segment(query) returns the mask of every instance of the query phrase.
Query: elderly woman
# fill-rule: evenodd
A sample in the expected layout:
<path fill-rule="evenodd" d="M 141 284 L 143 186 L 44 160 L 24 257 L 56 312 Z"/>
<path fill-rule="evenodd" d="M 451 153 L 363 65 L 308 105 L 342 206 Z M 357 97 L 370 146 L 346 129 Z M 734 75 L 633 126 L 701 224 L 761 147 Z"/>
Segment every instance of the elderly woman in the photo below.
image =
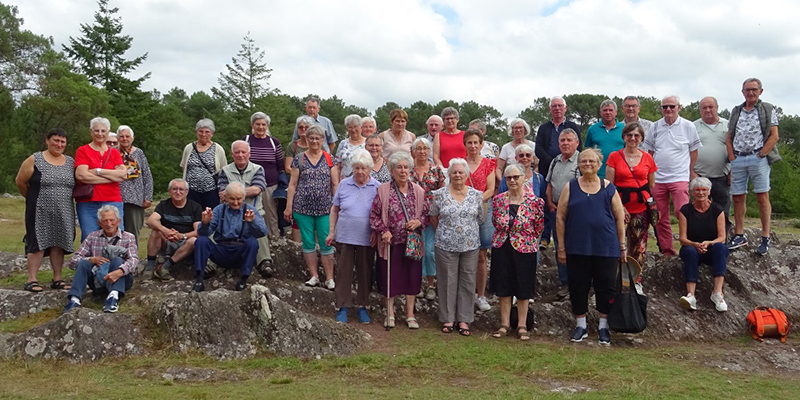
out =
<path fill-rule="evenodd" d="M 476 285 L 476 276 L 480 244 L 479 227 L 485 218 L 482 192 L 468 186 L 469 170 L 467 161 L 462 158 L 453 158 L 448 169 L 450 182 L 448 186 L 434 191 L 430 214 L 436 230 L 435 243 L 439 304 L 439 319 L 443 324 L 442 333 L 451 333 L 454 329 L 454 321 L 458 321 L 458 332 L 466 337 L 471 335 L 469 324 L 474 321 L 474 296 Z"/>
<path fill-rule="evenodd" d="M 444 130 L 435 136 L 433 144 L 433 158 L 436 165 L 448 169 L 451 158 L 463 158 L 467 155 L 463 139 L 464 131 L 460 131 L 457 126 L 459 121 L 459 113 L 454 107 L 447 107 L 442 110 L 441 115 L 444 125 Z"/>
<path fill-rule="evenodd" d="M 544 213 L 544 200 L 523 189 L 523 180 L 525 168 L 519 164 L 513 163 L 506 167 L 504 174 L 509 186 L 509 190 L 493 198 L 493 211 L 492 220 L 495 230 L 492 242 L 493 254 L 491 276 L 492 291 L 496 293 L 500 300 L 501 327 L 491 335 L 498 338 L 506 335 L 510 329 L 510 315 L 513 295 L 517 297 L 518 320 L 517 333 L 520 340 L 529 340 L 530 336 L 526 326 L 526 321 L 529 299 L 533 298 L 538 260 L 537 254 L 538 248 L 537 239 L 543 229 Z"/>
<path fill-rule="evenodd" d="M 329 230 L 329 216 L 332 205 L 332 198 L 339 182 L 338 169 L 334 166 L 331 156 L 322 149 L 322 143 L 325 138 L 325 131 L 321 126 L 313 125 L 306 132 L 309 149 L 293 159 L 291 177 L 289 185 L 286 210 L 283 215 L 288 221 L 295 220 L 300 231 L 304 256 L 311 277 L 305 284 L 312 287 L 320 284 L 315 243 L 319 243 L 323 269 L 326 277 L 325 287 L 330 290 L 335 290 L 333 248 L 325 243 Z"/>
<path fill-rule="evenodd" d="M 608 159 L 606 169 L 606 179 L 616 186 L 625 209 L 626 235 L 628 246 L 627 253 L 638 261 L 640 265 L 644 266 L 647 246 L 649 224 L 655 221 L 649 221 L 647 214 L 647 204 L 652 201 L 651 189 L 655 186 L 655 178 L 654 174 L 657 168 L 652 156 L 648 153 L 639 149 L 639 145 L 643 141 L 645 132 L 639 123 L 634 122 L 625 126 L 622 132 L 622 137 L 625 143 L 625 148 L 612 152 Z"/>
<path fill-rule="evenodd" d="M 484 145 L 484 136 L 478 128 L 469 128 L 464 134 L 464 142 L 467 153 L 467 161 L 470 171 L 466 184 L 482 192 L 484 212 L 487 217 L 491 214 L 489 202 L 495 192 L 495 177 L 496 161 L 482 156 L 481 152 Z M 487 311 L 491 308 L 485 295 L 488 268 L 487 261 L 487 254 L 492 244 L 492 237 L 494 229 L 490 218 L 485 218 L 480 227 L 480 247 L 476 280 L 477 306 L 482 311 Z"/>
<path fill-rule="evenodd" d="M 546 182 L 544 178 L 538 171 L 538 159 L 534 154 L 533 149 L 527 144 L 521 144 L 515 150 L 515 156 L 514 161 L 525 168 L 525 177 L 523 183 L 523 189 L 531 192 L 537 197 L 543 197 L 546 190 Z M 499 185 L 498 193 L 502 193 L 508 190 L 508 185 L 504 176 Z"/>
<path fill-rule="evenodd" d="M 507 163 L 515 157 L 517 147 L 523 144 L 530 146 L 532 155 L 535 147 L 535 143 L 527 139 L 527 137 L 531 132 L 531 128 L 527 122 L 520 118 L 517 118 L 513 120 L 509 126 L 508 134 L 512 137 L 512 141 L 502 146 L 497 162 L 497 169 L 496 175 L 498 180 L 502 179 L 504 169 Z"/>
<path fill-rule="evenodd" d="M 576 318 L 577 325 L 571 337 L 571 342 L 579 342 L 588 337 L 586 321 L 586 314 L 588 310 L 588 296 L 590 288 L 594 288 L 597 309 L 600 317 L 598 331 L 600 345 L 610 345 L 611 341 L 607 318 L 616 289 L 616 275 L 618 261 L 626 259 L 624 208 L 614 185 L 596 174 L 602 164 L 603 157 L 599 150 L 591 148 L 581 152 L 578 159 L 581 177 L 573 179 L 563 190 L 559 199 L 557 217 L 558 260 L 567 265 L 569 280 L 568 284 L 572 311 Z"/>
<path fill-rule="evenodd" d="M 385 183 L 391 181 L 391 173 L 383 156 L 383 140 L 381 136 L 377 134 L 373 134 L 365 140 L 365 148 L 370 154 L 373 160 L 373 166 L 370 175 L 381 183 Z"/>
<path fill-rule="evenodd" d="M 133 146 L 134 134 L 133 129 L 126 125 L 121 125 L 117 130 L 119 148 L 127 174 L 127 179 L 119 183 L 124 207 L 124 223 L 125 231 L 132 233 L 138 241 L 140 231 L 144 222 L 144 210 L 150 207 L 153 197 L 153 179 L 147 158 L 141 148 Z"/>
<path fill-rule="evenodd" d="M 362 118 L 354 113 L 346 117 L 344 121 L 349 137 L 342 140 L 337 148 L 336 156 L 339 161 L 339 171 L 341 179 L 349 177 L 353 174 L 350 161 L 355 150 L 360 149 L 365 149 L 366 138 L 361 133 Z"/>
<path fill-rule="evenodd" d="M 693 201 L 683 206 L 677 214 L 679 226 L 681 248 L 679 254 L 684 264 L 683 268 L 686 283 L 687 295 L 680 297 L 680 305 L 687 310 L 697 310 L 695 292 L 700 263 L 705 263 L 711 266 L 713 278 L 713 287 L 711 297 L 717 311 L 724 312 L 728 309 L 722 292 L 729 248 L 725 245 L 726 235 L 725 216 L 723 208 L 718 204 L 711 201 L 709 197 L 712 184 L 709 179 L 702 177 L 693 179 L 690 185 Z"/>
<path fill-rule="evenodd" d="M 250 118 L 252 133 L 241 138 L 250 145 L 250 161 L 262 167 L 265 175 L 266 187 L 263 191 L 262 202 L 264 213 L 264 217 L 270 236 L 275 237 L 280 233 L 277 206 L 273 194 L 278 187 L 280 174 L 286 170 L 281 142 L 271 134 L 269 128 L 271 121 L 270 117 L 262 112 L 256 112 Z"/>
<path fill-rule="evenodd" d="M 377 124 L 375 118 L 370 116 L 366 116 L 362 118 L 361 133 L 364 138 L 367 138 L 377 132 Z"/>
<path fill-rule="evenodd" d="M 316 124 L 311 117 L 305 115 L 297 118 L 296 123 L 296 127 L 299 138 L 284 149 L 285 169 L 290 176 L 293 169 L 292 164 L 295 157 L 297 155 L 308 150 L 308 142 L 306 138 L 307 129 Z M 292 223 L 292 240 L 298 243 L 301 242 L 300 232 L 295 220 Z"/>
<path fill-rule="evenodd" d="M 433 196 L 432 192 L 443 187 L 445 183 L 445 178 L 441 169 L 430 162 L 429 156 L 432 149 L 432 145 L 430 141 L 424 137 L 420 137 L 415 140 L 412 145 L 414 161 L 414 167 L 410 180 L 419 185 L 424 189 L 428 204 L 432 204 Z M 422 260 L 423 270 L 423 278 L 427 280 L 427 290 L 424 296 L 429 300 L 433 300 L 436 296 L 434 285 L 434 280 L 436 273 L 434 244 L 435 236 L 435 232 L 433 226 L 429 224 L 423 232 L 423 241 L 425 248 L 424 256 Z"/>
<path fill-rule="evenodd" d="M 97 212 L 102 206 L 107 204 L 114 205 L 124 214 L 119 182 L 127 179 L 127 173 L 118 150 L 110 147 L 106 144 L 110 123 L 106 118 L 96 117 L 90 121 L 90 126 L 92 142 L 77 148 L 75 159 L 75 174 L 76 184 L 93 185 L 92 195 L 80 196 L 76 197 L 76 211 L 81 230 L 81 243 L 91 233 L 100 229 L 97 218 Z M 124 230 L 124 221 L 120 228 Z M 80 193 L 80 189 L 75 191 Z"/>
<path fill-rule="evenodd" d="M 335 289 L 337 313 L 336 321 L 344 323 L 348 322 L 348 307 L 353 307 L 352 288 L 354 269 L 358 284 L 356 302 L 358 306 L 358 320 L 364 324 L 371 322 L 365 306 L 368 304 L 372 279 L 371 275 L 374 258 L 376 236 L 372 233 L 369 220 L 371 208 L 364 205 L 373 203 L 380 183 L 369 175 L 372 165 L 372 156 L 363 148 L 354 150 L 349 163 L 353 170 L 353 176 L 343 179 L 340 183 L 333 199 L 333 205 L 330 215 L 330 226 L 329 233 L 325 241 L 326 245 L 332 246 L 334 241 L 340 245 L 336 280 L 338 284 Z"/>
<path fill-rule="evenodd" d="M 74 158 L 64 155 L 67 139 L 67 133 L 57 128 L 48 132 L 46 142 L 47 150 L 34 153 L 23 162 L 16 177 L 15 182 L 21 194 L 26 200 L 25 221 L 26 233 L 24 239 L 27 258 L 28 278 L 24 286 L 24 290 L 37 293 L 44 290 L 38 282 L 37 276 L 43 257 L 49 256 L 53 274 L 53 280 L 50 285 L 52 289 L 70 289 L 61 276 L 65 253 L 73 253 L 75 232 L 72 193 L 75 181 L 74 176 Z"/>
<path fill-rule="evenodd" d="M 215 125 L 211 119 L 201 119 L 196 124 L 196 132 L 197 140 L 185 146 L 180 164 L 183 170 L 183 177 L 187 182 L 190 188 L 188 199 L 197 202 L 203 208 L 213 208 L 220 203 L 220 199 L 217 184 L 219 171 L 227 164 L 224 148 L 211 140 L 215 131 Z"/>
<path fill-rule="evenodd" d="M 421 186 L 409 181 L 414 162 L 410 154 L 402 150 L 393 154 L 388 161 L 392 176 L 391 181 L 380 185 L 372 205 L 370 216 L 370 227 L 381 238 L 378 244 L 377 281 L 380 292 L 387 298 L 387 318 L 384 326 L 391 328 L 395 326 L 394 298 L 399 295 L 406 295 L 406 323 L 410 329 L 418 329 L 419 325 L 415 317 L 414 310 L 415 296 L 420 290 L 422 274 L 422 262 L 405 256 L 406 242 L 410 232 L 423 230 L 427 226 L 429 209 L 424 190 Z"/>
<path fill-rule="evenodd" d="M 109 132 L 106 142 L 107 145 L 112 148 L 118 148 L 119 145 L 118 134 L 114 132 Z"/>
<path fill-rule="evenodd" d="M 380 134 L 384 141 L 383 152 L 383 157 L 388 159 L 392 154 L 398 151 L 404 151 L 410 153 L 412 143 L 415 139 L 415 135 L 411 132 L 405 129 L 408 121 L 408 115 L 403 109 L 393 109 L 390 114 L 391 129 L 385 131 Z"/>

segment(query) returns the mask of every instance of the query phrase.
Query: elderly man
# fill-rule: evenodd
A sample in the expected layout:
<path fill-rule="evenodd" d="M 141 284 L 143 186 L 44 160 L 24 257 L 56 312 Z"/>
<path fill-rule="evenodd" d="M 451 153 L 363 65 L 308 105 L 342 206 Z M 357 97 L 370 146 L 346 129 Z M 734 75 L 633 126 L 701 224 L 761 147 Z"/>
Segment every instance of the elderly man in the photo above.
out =
<path fill-rule="evenodd" d="M 441 117 L 437 115 L 431 115 L 426 122 L 427 131 L 423 137 L 429 140 L 433 144 L 437 135 L 440 133 L 443 128 L 443 121 Z M 433 156 L 433 152 L 431 151 L 428 158 L 429 162 L 432 163 L 434 162 Z"/>
<path fill-rule="evenodd" d="M 640 147 L 643 151 L 648 151 L 653 157 L 658 169 L 655 174 L 655 185 L 652 191 L 660 217 L 656 227 L 656 236 L 661 253 L 667 255 L 676 255 L 674 248 L 670 220 L 670 195 L 675 211 L 680 210 L 689 200 L 688 187 L 690 179 L 690 175 L 694 175 L 694 169 L 697 158 L 698 149 L 702 146 L 695 125 L 691 122 L 679 116 L 680 105 L 678 96 L 671 95 L 663 98 L 661 104 L 661 111 L 663 118 L 655 122 L 648 131 Z"/>
<path fill-rule="evenodd" d="M 224 196 L 227 202 L 216 206 L 212 211 L 209 207 L 203 211 L 200 225 L 198 229 L 199 236 L 196 241 L 194 257 L 196 272 L 196 280 L 192 288 L 193 292 L 202 292 L 205 288 L 203 281 L 206 265 L 209 259 L 224 268 L 233 268 L 238 267 L 240 271 L 240 279 L 234 288 L 237 292 L 244 290 L 253 267 L 259 247 L 257 239 L 267 234 L 267 228 L 263 218 L 257 216 L 255 208 L 245 203 L 246 191 L 245 186 L 238 182 L 232 182 L 227 185 Z M 213 233 L 214 241 L 208 236 Z"/>
<path fill-rule="evenodd" d="M 731 204 L 730 185 L 730 164 L 728 157 L 726 142 L 729 124 L 728 120 L 718 117 L 718 102 L 714 97 L 708 96 L 700 100 L 699 107 L 702 117 L 694 122 L 702 146 L 698 151 L 697 159 L 694 168 L 694 173 L 698 176 L 708 178 L 712 184 L 711 193 L 712 202 L 716 203 L 724 209 L 727 232 L 730 227 L 729 217 Z"/>
<path fill-rule="evenodd" d="M 639 113 L 641 108 L 640 103 L 638 97 L 634 96 L 627 96 L 623 101 L 624 124 L 628 124 L 632 122 L 638 122 L 643 129 L 644 132 L 647 132 L 650 128 L 652 126 L 653 122 L 639 117 Z"/>
<path fill-rule="evenodd" d="M 121 220 L 118 208 L 112 205 L 104 205 L 97 211 L 97 218 L 101 229 L 90 233 L 82 243 L 78 251 L 73 255 L 68 264 L 69 267 L 76 270 L 71 287 L 68 294 L 68 301 L 63 312 L 66 313 L 70 310 L 81 306 L 81 299 L 87 286 L 96 293 L 103 294 L 108 292 L 103 311 L 109 313 L 116 313 L 119 308 L 119 301 L 126 291 L 130 289 L 133 283 L 132 275 L 138 262 L 138 249 L 134 235 L 119 228 Z"/>
<path fill-rule="evenodd" d="M 600 112 L 601 120 L 589 127 L 586 134 L 585 145 L 586 148 L 596 147 L 600 149 L 603 155 L 603 163 L 598 172 L 599 177 L 604 178 L 607 160 L 611 152 L 624 148 L 624 142 L 621 134 L 625 124 L 616 120 L 617 112 L 617 105 L 612 99 L 605 99 L 600 106 Z"/>
<path fill-rule="evenodd" d="M 760 96 L 763 92 L 762 82 L 756 78 L 749 78 L 743 82 L 742 92 L 746 101 L 732 109 L 726 144 L 729 159 L 731 163 L 731 191 L 733 195 L 735 226 L 735 233 L 729 247 L 733 249 L 746 245 L 747 241 L 743 234 L 748 179 L 752 181 L 758 202 L 762 231 L 762 238 L 756 252 L 763 256 L 768 252 L 770 245 L 771 204 L 769 198 L 771 164 L 780 160 L 776 146 L 779 139 L 777 113 L 773 105 L 760 100 Z"/>
<path fill-rule="evenodd" d="M 148 218 L 146 223 L 152 231 L 147 244 L 147 262 L 141 278 L 147 280 L 157 278 L 163 281 L 172 281 L 171 267 L 190 256 L 194 250 L 194 243 L 197 237 L 197 227 L 201 219 L 202 207 L 197 203 L 187 198 L 188 192 L 188 185 L 184 179 L 173 179 L 169 184 L 168 189 L 170 198 L 162 201 L 156 206 L 155 210 Z M 165 251 L 167 258 L 163 265 L 156 268 L 157 255 L 160 251 Z"/>
<path fill-rule="evenodd" d="M 325 131 L 326 139 L 323 143 L 323 149 L 329 153 L 333 153 L 338 137 L 335 131 L 331 120 L 326 117 L 319 115 L 320 108 L 320 97 L 311 94 L 306 100 L 305 108 L 306 114 L 312 118 L 316 124 L 322 126 Z M 299 139 L 299 135 L 295 126 L 292 138 L 293 142 Z"/>
<path fill-rule="evenodd" d="M 566 120 L 567 103 L 561 96 L 555 96 L 550 99 L 549 109 L 551 114 L 551 120 L 543 124 L 538 128 L 536 137 L 535 154 L 539 161 L 538 171 L 542 176 L 546 177 L 550 166 L 553 160 L 561 154 L 559 139 L 561 132 L 566 129 L 570 129 L 577 133 L 581 131 L 579 127 L 576 123 Z M 555 213 L 545 212 L 544 229 L 542 233 L 541 244 L 545 247 L 549 244 L 552 235 Z M 582 148 L 579 140 L 577 144 L 577 149 Z"/>
<path fill-rule="evenodd" d="M 225 191 L 230 182 L 239 182 L 245 186 L 245 203 L 251 206 L 258 212 L 259 218 L 263 218 L 265 213 L 262 202 L 262 197 L 266 184 L 264 171 L 261 166 L 250 161 L 250 145 L 241 139 L 233 142 L 231 149 L 234 158 L 234 162 L 222 168 L 219 178 L 218 185 L 221 200 L 226 202 Z M 264 277 L 271 277 L 270 269 L 272 265 L 271 253 L 268 236 L 258 237 L 259 249 L 256 257 L 257 271 Z"/>
<path fill-rule="evenodd" d="M 480 154 L 484 157 L 490 159 L 497 159 L 499 155 L 500 149 L 498 145 L 493 142 L 487 141 L 489 140 L 484 140 L 484 144 L 481 150 Z M 479 119 L 474 119 L 469 123 L 468 128 L 473 128 L 478 129 L 485 138 L 487 128 L 485 123 Z"/>
<path fill-rule="evenodd" d="M 580 141 L 577 131 L 570 128 L 565 128 L 560 133 L 558 139 L 560 155 L 553 158 L 547 168 L 546 177 L 547 187 L 545 196 L 546 206 L 546 215 L 549 214 L 550 221 L 555 221 L 555 215 L 560 195 L 565 186 L 573 179 L 578 177 L 580 174 L 578 163 L 578 149 Z M 556 295 L 557 300 L 561 300 L 567 297 L 569 293 L 567 269 L 566 265 L 557 261 L 558 273 L 561 286 Z M 556 235 L 552 235 L 555 242 L 555 247 L 558 248 L 558 244 Z"/>

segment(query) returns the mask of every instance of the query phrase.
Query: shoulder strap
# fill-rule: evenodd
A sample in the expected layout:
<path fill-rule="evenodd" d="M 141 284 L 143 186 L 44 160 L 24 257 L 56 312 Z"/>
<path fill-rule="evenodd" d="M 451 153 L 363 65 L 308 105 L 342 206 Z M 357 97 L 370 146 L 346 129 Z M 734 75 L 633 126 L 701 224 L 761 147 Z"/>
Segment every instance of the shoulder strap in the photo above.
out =
<path fill-rule="evenodd" d="M 329 167 L 330 168 L 334 167 L 333 166 L 331 154 L 323 150 L 322 152 L 324 156 Z"/>
<path fill-rule="evenodd" d="M 198 159 L 208 171 L 211 175 L 215 175 L 215 173 L 214 168 L 209 168 L 209 167 L 202 158 L 200 154 L 197 149 L 196 142 L 192 142 L 193 150 L 197 155 Z"/>
<path fill-rule="evenodd" d="M 246 135 L 244 141 L 249 144 L 250 136 L 252 135 Z"/>
<path fill-rule="evenodd" d="M 399 201 L 401 205 L 404 215 L 406 219 L 406 222 L 409 222 L 410 220 L 407 210 L 404 203 L 403 195 L 400 193 L 396 183 L 393 179 L 392 181 L 392 186 L 397 192 Z M 413 190 L 413 187 L 409 186 L 409 191 Z"/>

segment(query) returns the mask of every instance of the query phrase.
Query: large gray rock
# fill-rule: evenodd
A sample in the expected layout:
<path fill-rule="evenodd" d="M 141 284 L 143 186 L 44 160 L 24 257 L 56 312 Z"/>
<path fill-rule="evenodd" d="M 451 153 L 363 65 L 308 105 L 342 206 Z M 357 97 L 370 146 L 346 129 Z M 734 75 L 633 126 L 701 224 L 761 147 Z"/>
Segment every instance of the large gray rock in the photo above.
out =
<path fill-rule="evenodd" d="M 0 355 L 9 356 L 17 355 L 23 358 L 64 359 L 74 362 L 93 361 L 107 357 L 115 357 L 144 354 L 144 350 L 142 346 L 143 340 L 140 329 L 135 325 L 136 315 L 130 314 L 108 314 L 84 308 L 80 308 L 49 322 L 22 333 L 0 337 Z"/>
<path fill-rule="evenodd" d="M 5 289 L 0 289 L 0 321 L 17 318 L 25 315 L 37 313 L 46 309 L 63 307 L 66 303 L 66 291 L 45 291 L 41 293 L 33 293 L 21 290 Z"/>

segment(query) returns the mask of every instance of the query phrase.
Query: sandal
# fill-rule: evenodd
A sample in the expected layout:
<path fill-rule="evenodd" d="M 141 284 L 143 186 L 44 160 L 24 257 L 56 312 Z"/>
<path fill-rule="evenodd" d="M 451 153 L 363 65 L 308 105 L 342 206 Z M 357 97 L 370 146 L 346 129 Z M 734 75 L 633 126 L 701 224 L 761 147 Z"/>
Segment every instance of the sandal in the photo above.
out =
<path fill-rule="evenodd" d="M 471 336 L 471 334 L 469 326 L 468 326 L 465 328 L 459 327 L 458 329 L 458 333 L 463 336 Z"/>
<path fill-rule="evenodd" d="M 455 328 L 453 325 L 443 325 L 441 329 L 442 333 L 448 334 L 453 332 Z"/>
<path fill-rule="evenodd" d="M 530 340 L 530 336 L 528 330 L 524 327 L 519 327 L 517 330 L 517 334 L 518 338 L 522 341 L 526 341 Z"/>
<path fill-rule="evenodd" d="M 50 287 L 53 289 L 64 290 L 68 290 L 72 287 L 63 280 L 56 280 L 51 282 Z"/>
<path fill-rule="evenodd" d="M 31 281 L 24 284 L 24 290 L 34 293 L 41 293 L 43 290 L 42 286 L 37 282 L 39 281 Z"/>
<path fill-rule="evenodd" d="M 494 338 L 500 338 L 507 335 L 509 330 L 510 330 L 510 326 L 502 326 L 499 328 L 490 335 Z"/>

